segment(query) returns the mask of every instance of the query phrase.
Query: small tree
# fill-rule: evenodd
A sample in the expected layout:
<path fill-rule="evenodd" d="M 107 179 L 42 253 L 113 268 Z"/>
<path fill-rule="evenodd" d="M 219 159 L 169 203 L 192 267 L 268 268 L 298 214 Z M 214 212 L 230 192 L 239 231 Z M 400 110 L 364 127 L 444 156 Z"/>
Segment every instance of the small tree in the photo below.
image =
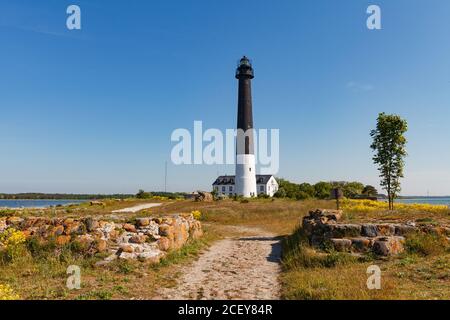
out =
<path fill-rule="evenodd" d="M 364 195 L 371 197 L 376 197 L 378 195 L 378 191 L 377 190 L 374 186 L 368 185 L 366 185 L 363 190 L 362 193 Z"/>
<path fill-rule="evenodd" d="M 404 135 L 407 130 L 407 122 L 397 115 L 388 115 L 384 113 L 380 113 L 378 117 L 376 129 L 371 131 L 370 135 L 374 139 L 371 147 L 375 153 L 373 160 L 378 167 L 381 180 L 380 185 L 387 191 L 389 204 L 389 209 L 393 211 L 394 205 L 394 200 L 401 190 L 400 178 L 403 178 L 404 158 L 407 154 L 405 147 L 407 141 Z"/>
<path fill-rule="evenodd" d="M 319 182 L 314 185 L 315 193 L 315 197 L 317 197 L 319 199 L 326 199 L 330 197 L 330 193 L 332 188 L 333 187 L 331 183 L 327 182 Z"/>
<path fill-rule="evenodd" d="M 148 192 L 143 191 L 145 190 L 140 189 L 136 195 L 136 198 L 141 199 L 148 199 L 152 197 L 152 194 Z"/>
<path fill-rule="evenodd" d="M 368 185 L 366 186 L 365 186 L 362 192 L 363 195 L 370 197 L 376 197 L 378 195 L 378 191 L 374 186 Z"/>

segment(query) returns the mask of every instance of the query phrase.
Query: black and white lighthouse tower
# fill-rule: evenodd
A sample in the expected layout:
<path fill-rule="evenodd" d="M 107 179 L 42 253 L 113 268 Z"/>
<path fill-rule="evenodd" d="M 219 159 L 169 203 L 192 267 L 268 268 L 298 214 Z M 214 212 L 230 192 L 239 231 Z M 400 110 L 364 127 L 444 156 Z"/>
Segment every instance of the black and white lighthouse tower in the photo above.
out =
<path fill-rule="evenodd" d="M 235 186 L 236 194 L 246 197 L 250 197 L 257 196 L 255 159 L 254 150 L 254 134 L 253 125 L 252 104 L 251 81 L 254 77 L 254 73 L 252 65 L 248 58 L 245 55 L 239 62 L 236 72 L 236 77 L 239 81 L 238 88 L 238 106 L 237 125 L 236 148 L 236 157 Z"/>

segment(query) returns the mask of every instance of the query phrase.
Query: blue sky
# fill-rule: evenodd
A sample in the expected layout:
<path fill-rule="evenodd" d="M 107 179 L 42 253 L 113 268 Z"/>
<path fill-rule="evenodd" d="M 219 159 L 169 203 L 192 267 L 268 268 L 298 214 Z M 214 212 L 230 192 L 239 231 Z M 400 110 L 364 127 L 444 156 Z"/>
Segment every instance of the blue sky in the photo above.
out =
<path fill-rule="evenodd" d="M 170 164 L 171 132 L 178 128 L 192 129 L 194 120 L 202 120 L 205 128 L 233 128 L 236 122 L 237 84 L 233 74 L 237 61 L 244 53 L 253 60 L 256 74 L 253 85 L 255 127 L 280 129 L 280 170 L 278 175 L 297 182 L 316 182 L 322 180 L 356 180 L 378 186 L 378 173 L 372 162 L 369 135 L 379 112 L 397 113 L 409 121 L 408 156 L 402 194 L 417 195 L 450 195 L 450 125 L 450 2 L 445 0 L 425 1 L 330 1 L 264 1 L 258 0 L 126 1 L 0 0 L 0 142 L 3 150 L 0 159 L 0 192 L 135 192 L 139 189 L 162 190 L 164 186 L 164 162 L 169 160 L 168 187 L 170 191 L 208 189 L 217 174 L 234 173 L 231 166 L 175 166 Z M 82 12 L 82 30 L 69 31 L 66 27 L 66 7 L 71 4 L 80 5 Z M 366 28 L 366 7 L 377 3 L 382 9 L 382 30 L 371 31 Z"/>

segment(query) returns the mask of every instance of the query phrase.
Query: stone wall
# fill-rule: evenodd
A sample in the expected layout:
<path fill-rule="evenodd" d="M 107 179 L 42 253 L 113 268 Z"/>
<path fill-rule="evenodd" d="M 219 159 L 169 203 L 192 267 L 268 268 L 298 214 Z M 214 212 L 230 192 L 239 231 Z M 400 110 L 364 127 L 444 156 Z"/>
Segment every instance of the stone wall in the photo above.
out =
<path fill-rule="evenodd" d="M 409 234 L 422 232 L 439 234 L 448 237 L 450 236 L 450 228 L 447 226 L 440 226 L 426 225 L 418 226 L 413 222 L 403 224 L 381 223 L 361 223 L 357 224 L 349 223 L 338 223 L 342 216 L 342 210 L 328 210 L 318 209 L 314 211 L 310 211 L 308 216 L 304 217 L 302 223 L 303 229 L 309 240 L 312 246 L 320 248 L 331 246 L 337 251 L 344 252 L 364 253 L 371 252 L 381 256 L 387 256 L 399 254 L 404 251 L 404 246 L 405 239 Z"/>
<path fill-rule="evenodd" d="M 159 218 L 146 217 L 135 219 L 132 223 L 128 223 L 100 220 L 91 217 L 76 219 L 68 218 L 22 217 L 6 217 L 0 218 L 0 233 L 9 228 L 22 231 L 27 238 L 35 237 L 40 241 L 54 241 L 61 246 L 74 243 L 87 253 L 94 254 L 101 252 L 110 252 L 109 256 L 100 264 L 109 262 L 117 258 L 126 259 L 136 259 L 149 261 L 157 263 L 169 250 L 181 248 L 189 239 L 197 239 L 203 235 L 201 224 L 190 214 L 180 214 Z"/>

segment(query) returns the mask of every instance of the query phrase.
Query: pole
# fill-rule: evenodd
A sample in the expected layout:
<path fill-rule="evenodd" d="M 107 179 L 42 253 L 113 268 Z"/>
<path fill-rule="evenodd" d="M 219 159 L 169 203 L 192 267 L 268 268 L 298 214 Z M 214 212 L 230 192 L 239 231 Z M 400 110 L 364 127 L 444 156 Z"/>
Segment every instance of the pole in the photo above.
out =
<path fill-rule="evenodd" d="M 167 161 L 165 161 L 165 183 L 164 192 L 167 192 Z"/>

